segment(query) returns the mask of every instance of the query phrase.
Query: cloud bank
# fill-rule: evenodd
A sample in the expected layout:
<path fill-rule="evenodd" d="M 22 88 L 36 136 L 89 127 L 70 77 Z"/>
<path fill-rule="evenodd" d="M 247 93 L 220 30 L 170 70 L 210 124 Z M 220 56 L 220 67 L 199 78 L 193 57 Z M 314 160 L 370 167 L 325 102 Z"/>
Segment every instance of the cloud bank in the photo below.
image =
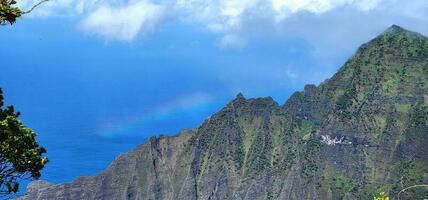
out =
<path fill-rule="evenodd" d="M 253 31 L 259 27 L 269 30 L 290 33 L 288 26 L 293 27 L 297 24 L 309 23 L 314 26 L 318 23 L 324 23 L 328 21 L 337 22 L 341 24 L 329 24 L 338 27 L 348 27 L 348 24 L 359 23 L 365 18 L 370 24 L 383 23 L 406 18 L 413 20 L 418 24 L 428 23 L 428 0 L 410 0 L 406 1 L 392 0 L 53 0 L 36 10 L 33 15 L 46 17 L 57 16 L 71 16 L 81 20 L 78 26 L 83 32 L 110 40 L 116 40 L 129 42 L 137 39 L 139 35 L 144 35 L 150 32 L 155 32 L 155 28 L 168 21 L 179 23 L 188 23 L 195 24 L 219 36 L 218 42 L 220 47 L 243 47 L 247 42 L 249 35 L 260 30 Z M 38 1 L 34 0 L 24 0 L 19 2 L 19 6 L 26 8 Z M 349 20 L 351 15 L 353 19 L 349 21 L 331 18 L 336 17 Z M 422 27 L 417 30 L 423 32 L 428 30 Z M 330 32 L 334 34 L 335 29 Z M 337 16 L 339 12 L 342 16 Z"/>
<path fill-rule="evenodd" d="M 137 1 L 135 2 L 131 2 L 123 6 L 118 7 L 114 7 L 109 4 L 105 3 L 99 6 L 98 8 L 91 12 L 81 21 L 80 26 L 82 30 L 90 34 L 108 38 L 112 38 L 124 41 L 131 41 L 137 37 L 139 33 L 146 33 L 153 30 L 163 17 L 165 8 L 161 5 L 154 4 L 148 1 Z"/>

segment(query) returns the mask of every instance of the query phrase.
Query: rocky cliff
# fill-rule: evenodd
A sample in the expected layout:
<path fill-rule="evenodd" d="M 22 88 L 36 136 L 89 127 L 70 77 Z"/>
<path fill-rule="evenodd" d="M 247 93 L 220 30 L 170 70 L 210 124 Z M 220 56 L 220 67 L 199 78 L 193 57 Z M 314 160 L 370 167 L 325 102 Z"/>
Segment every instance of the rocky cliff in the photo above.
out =
<path fill-rule="evenodd" d="M 27 189 L 27 194 L 20 199 L 181 199 L 185 200 L 202 199 L 370 199 L 384 194 L 397 199 L 397 193 L 405 187 L 428 182 L 428 41 L 426 37 L 394 25 L 377 37 L 360 47 L 357 51 L 332 78 L 317 86 L 308 84 L 302 92 L 295 92 L 284 105 L 279 105 L 271 98 L 247 99 L 241 94 L 195 129 L 183 131 L 174 137 L 153 137 L 133 150 L 120 156 L 103 172 L 95 176 L 79 178 L 70 183 L 54 185 L 43 182 L 34 182 Z M 428 190 L 412 189 L 403 194 L 402 199 L 420 199 L 428 197 Z"/>

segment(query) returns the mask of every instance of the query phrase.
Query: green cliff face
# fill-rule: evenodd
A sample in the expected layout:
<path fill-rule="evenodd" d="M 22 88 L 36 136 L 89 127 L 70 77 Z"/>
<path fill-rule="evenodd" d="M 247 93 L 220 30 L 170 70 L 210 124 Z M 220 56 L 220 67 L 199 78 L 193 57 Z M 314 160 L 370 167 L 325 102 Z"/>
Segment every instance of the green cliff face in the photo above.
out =
<path fill-rule="evenodd" d="M 175 137 L 153 137 L 132 151 L 121 156 L 105 171 L 93 177 L 84 177 L 67 184 L 53 185 L 37 182 L 31 185 L 23 199 L 226 199 L 371 199 L 383 193 L 395 199 L 400 190 L 411 185 L 428 184 L 428 40 L 425 36 L 405 30 L 394 25 L 376 38 L 361 46 L 353 57 L 331 78 L 318 86 L 307 85 L 304 91 L 295 93 L 284 105 L 280 106 L 270 98 L 245 99 L 241 93 L 221 110 L 202 123 L 197 129 L 184 131 Z M 420 199 L 428 197 L 428 189 L 413 189 L 402 195 L 403 199 Z"/>

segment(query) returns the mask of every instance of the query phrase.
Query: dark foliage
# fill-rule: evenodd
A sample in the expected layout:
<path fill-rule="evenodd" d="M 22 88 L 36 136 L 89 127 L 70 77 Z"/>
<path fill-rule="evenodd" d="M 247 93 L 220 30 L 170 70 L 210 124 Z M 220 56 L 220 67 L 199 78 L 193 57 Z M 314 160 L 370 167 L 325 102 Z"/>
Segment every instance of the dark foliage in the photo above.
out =
<path fill-rule="evenodd" d="M 9 106 L 3 109 L 3 96 L 1 88 L 0 90 L 0 195 L 15 193 L 19 190 L 19 184 L 22 180 L 37 179 L 41 176 L 40 172 L 48 161 L 49 160 L 41 155 L 47 152 L 44 148 L 39 146 L 35 139 L 36 133 L 30 129 L 24 126 L 22 122 L 18 118 L 20 113 L 14 111 L 14 106 Z"/>

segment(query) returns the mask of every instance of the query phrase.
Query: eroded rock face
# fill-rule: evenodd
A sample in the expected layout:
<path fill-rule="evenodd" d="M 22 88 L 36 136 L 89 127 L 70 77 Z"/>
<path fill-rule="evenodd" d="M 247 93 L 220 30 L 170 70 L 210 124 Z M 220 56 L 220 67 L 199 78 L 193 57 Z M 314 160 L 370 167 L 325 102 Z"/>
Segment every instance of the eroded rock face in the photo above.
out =
<path fill-rule="evenodd" d="M 53 185 L 37 181 L 28 187 L 26 195 L 20 199 L 179 199 L 187 200 L 202 199 L 368 199 L 383 191 L 393 197 L 404 187 L 428 182 L 428 42 L 427 37 L 393 26 L 384 33 L 358 49 L 357 53 L 330 79 L 318 86 L 308 84 L 303 92 L 296 92 L 282 107 L 270 98 L 246 99 L 242 94 L 204 122 L 197 129 L 184 131 L 173 137 L 153 137 L 132 151 L 120 156 L 103 172 L 95 176 L 78 178 L 72 183 Z M 428 195 L 427 191 L 420 190 L 404 194 L 409 198 L 422 198 Z"/>

